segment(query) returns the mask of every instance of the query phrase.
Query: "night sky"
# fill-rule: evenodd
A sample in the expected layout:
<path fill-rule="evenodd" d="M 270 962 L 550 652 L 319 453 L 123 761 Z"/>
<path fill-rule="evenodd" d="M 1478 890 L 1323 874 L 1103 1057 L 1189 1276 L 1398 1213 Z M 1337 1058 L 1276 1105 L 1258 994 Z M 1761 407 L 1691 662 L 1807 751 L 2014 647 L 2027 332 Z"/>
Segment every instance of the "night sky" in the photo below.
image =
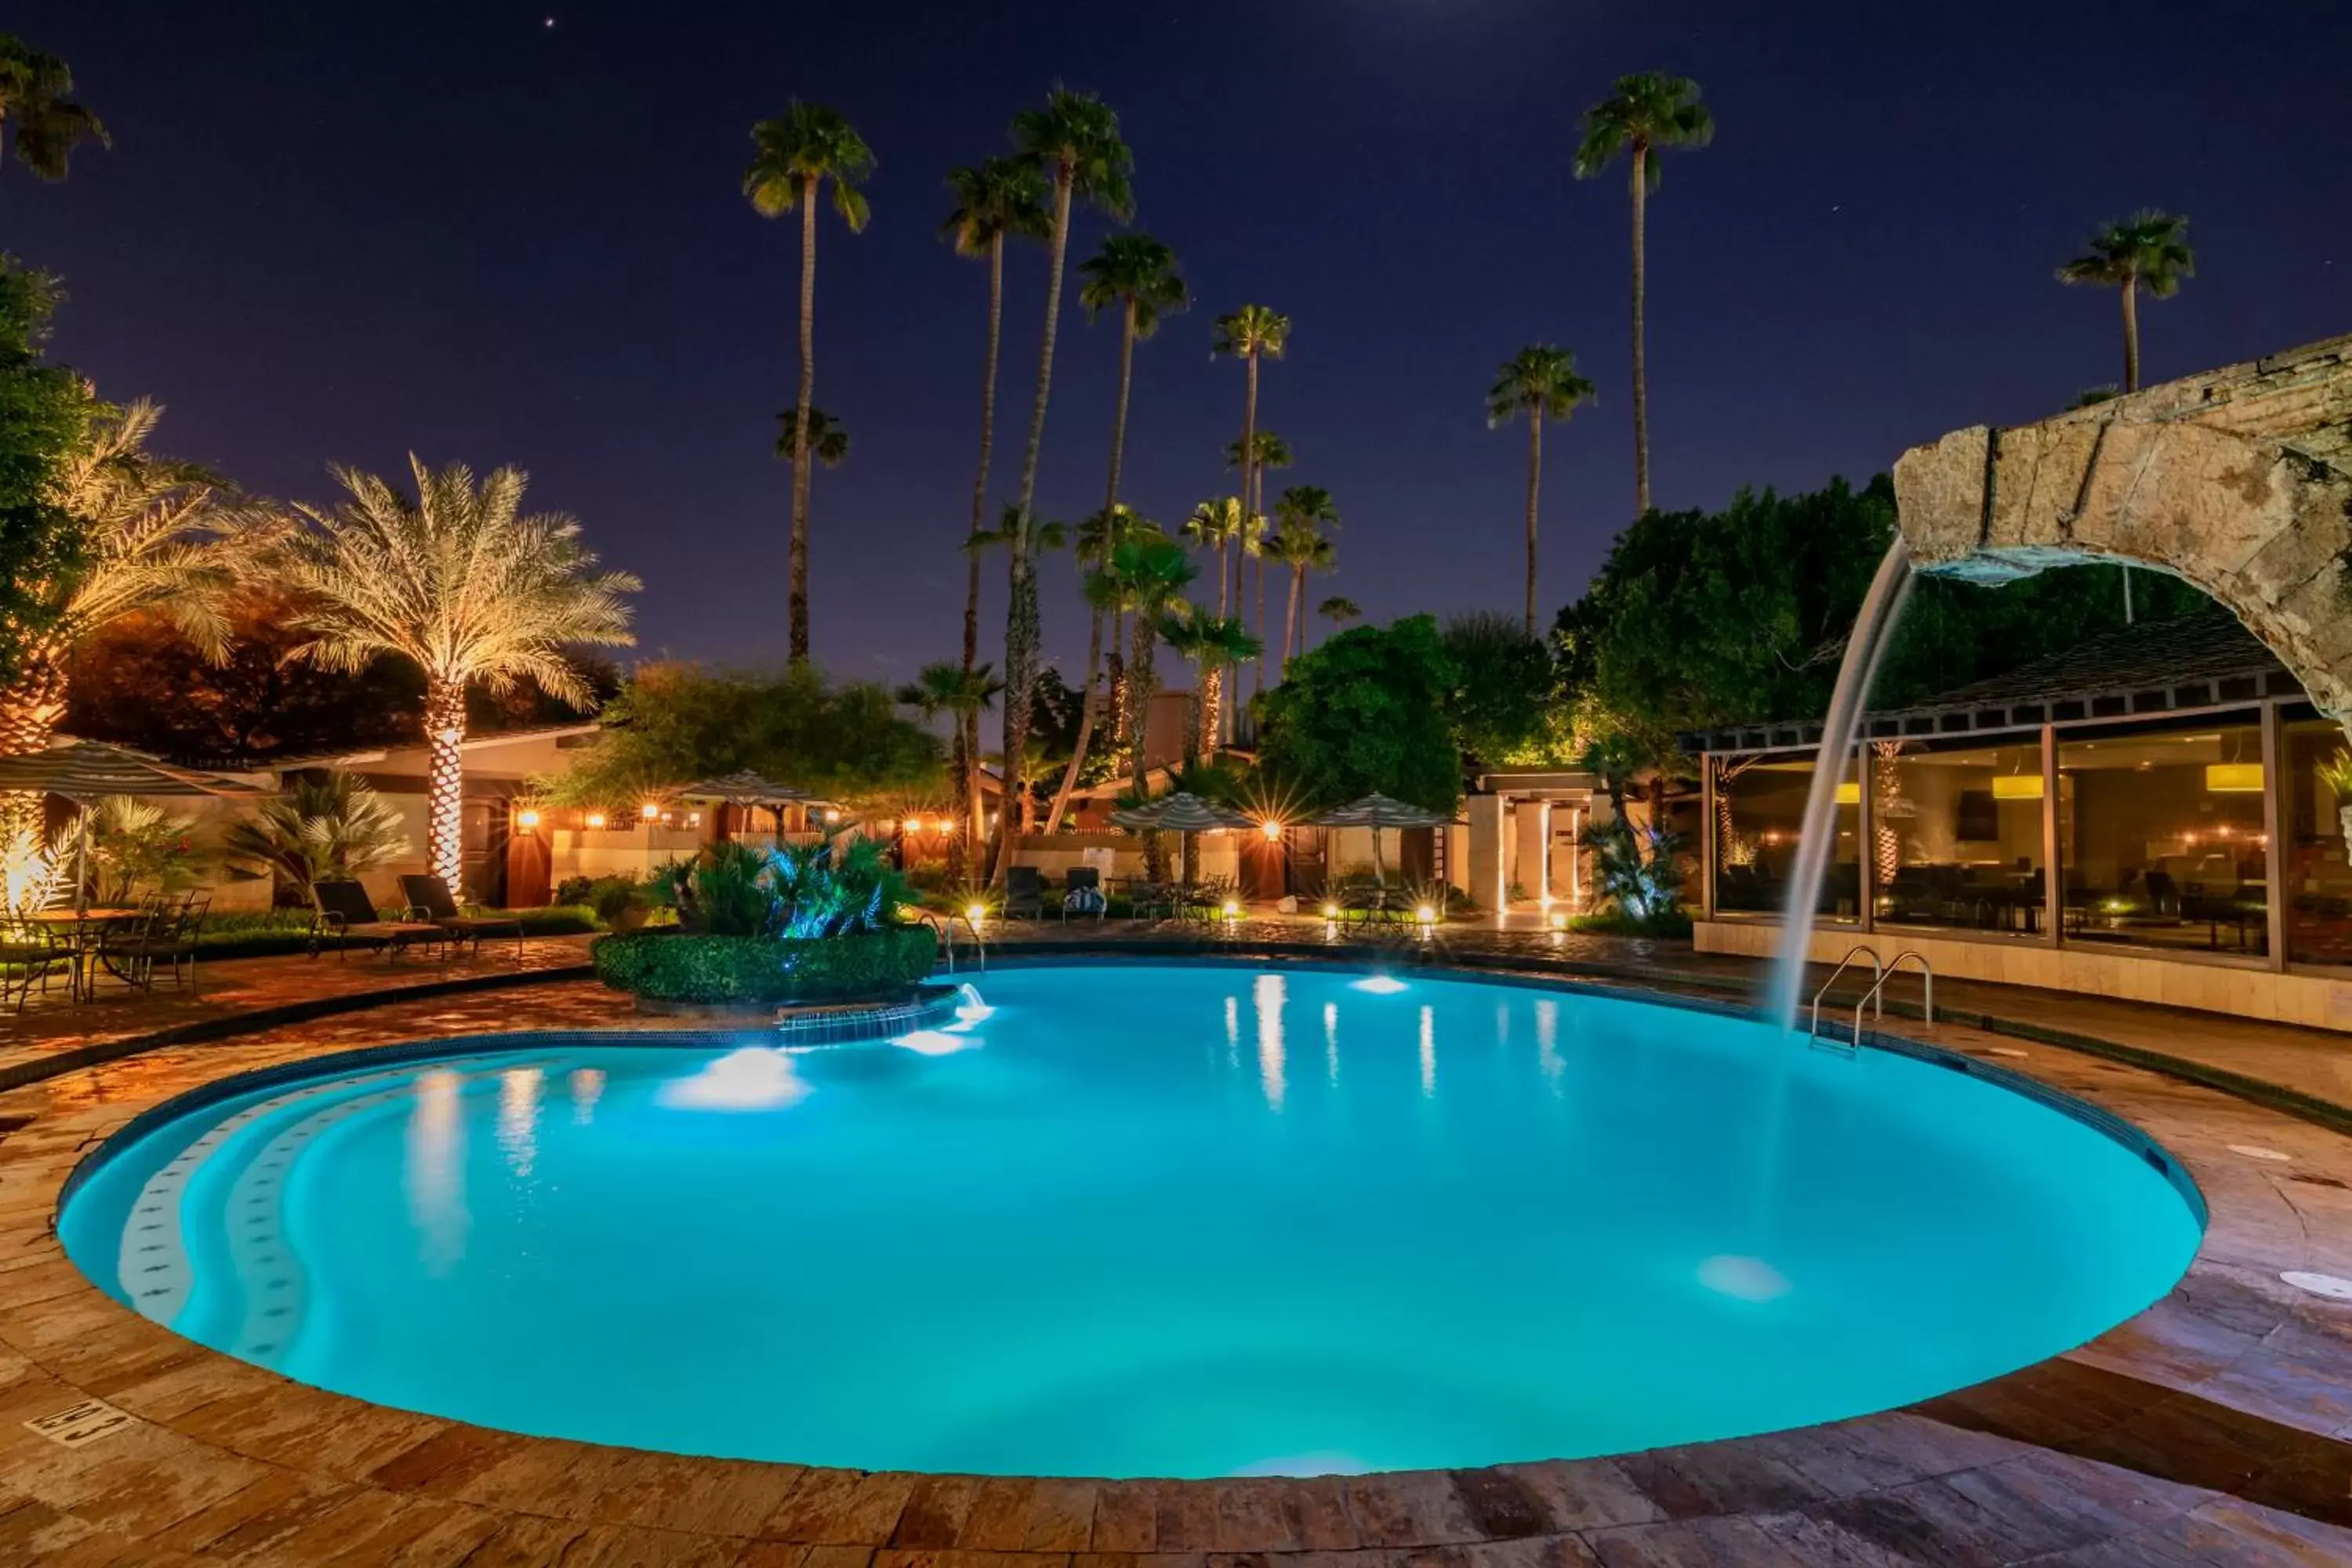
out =
<path fill-rule="evenodd" d="M 1696 78 L 1718 122 L 1712 149 L 1670 155 L 1650 224 L 1653 464 L 1661 507 L 1719 506 L 1742 483 L 1795 489 L 1882 470 L 1904 447 L 1964 424 L 2034 418 L 2121 373 L 2116 298 L 2052 279 L 2096 223 L 2148 205 L 2190 215 L 2200 276 L 2141 316 L 2151 381 L 2352 330 L 2352 5 L 2210 4 L 1570 4 L 1564 0 L 1267 0 L 1234 5 L 318 5 L 17 0 L 4 25 L 68 60 L 116 145 L 80 152 L 64 185 L 0 170 L 0 245 L 65 276 L 71 297 L 55 347 L 114 398 L 151 394 L 171 407 L 158 445 L 278 497 L 328 499 L 327 462 L 397 471 L 405 455 L 529 468 L 535 504 L 574 511 L 607 560 L 642 574 L 641 652 L 745 662 L 782 659 L 788 470 L 770 451 L 793 384 L 798 220 L 761 220 L 739 195 L 750 125 L 797 95 L 843 110 L 877 153 L 870 229 L 854 237 L 826 211 L 819 235 L 817 400 L 851 428 L 850 463 L 815 475 L 812 552 L 816 656 L 839 674 L 897 679 L 954 651 L 978 416 L 986 271 L 938 241 L 946 169 L 1006 149 L 1006 122 L 1058 81 L 1103 94 L 1136 153 L 1139 226 L 1173 245 L 1197 302 L 1139 351 L 1125 499 L 1170 525 L 1227 484 L 1221 454 L 1240 424 L 1242 371 L 1207 351 L 1213 316 L 1253 300 L 1292 316 L 1292 353 L 1265 371 L 1261 422 L 1291 440 L 1299 464 L 1268 480 L 1329 489 L 1343 513 L 1339 574 L 1310 590 L 1355 597 L 1372 617 L 1519 605 L 1525 430 L 1487 431 L 1481 401 L 1499 361 L 1533 340 L 1572 348 L 1601 403 L 1547 434 L 1545 614 L 1578 594 L 1631 509 L 1625 178 L 1571 178 L 1578 117 L 1622 72 L 1660 68 Z M 1076 518 L 1100 505 L 1115 381 L 1116 322 L 1091 327 L 1067 301 L 1039 495 L 1045 516 Z M 1045 251 L 1011 254 L 995 488 L 1010 496 L 1033 391 Z M 1066 558 L 1043 577 L 1049 647 L 1075 673 L 1085 621 Z M 1001 657 L 1002 559 L 992 562 L 986 637 Z M 1072 272 L 1108 227 L 1088 214 L 1072 237 Z"/>

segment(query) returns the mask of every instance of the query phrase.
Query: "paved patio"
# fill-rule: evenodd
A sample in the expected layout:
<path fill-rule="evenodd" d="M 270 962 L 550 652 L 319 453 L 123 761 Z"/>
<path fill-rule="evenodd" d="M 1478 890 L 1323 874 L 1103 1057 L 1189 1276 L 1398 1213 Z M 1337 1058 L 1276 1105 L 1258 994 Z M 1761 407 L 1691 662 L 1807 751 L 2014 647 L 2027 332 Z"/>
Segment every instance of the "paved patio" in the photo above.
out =
<path fill-rule="evenodd" d="M 49 1227 L 58 1187 L 81 1153 L 143 1107 L 215 1076 L 360 1044 L 536 1025 L 599 1026 L 632 1021 L 625 1002 L 589 984 L 526 981 L 518 989 L 421 995 L 218 1041 L 150 1049 L 0 1094 L 0 1563 L 771 1563 L 785 1568 L 1553 1568 L 1717 1563 L 2340 1563 L 2352 1562 L 2352 1310 L 2281 1284 L 2288 1268 L 2352 1275 L 2352 1138 L 2330 1125 L 2120 1062 L 1956 1023 L 1921 1037 L 2030 1074 L 2130 1119 L 2179 1156 L 2209 1198 L 2213 1222 L 2192 1270 L 2168 1300 L 2086 1347 L 1996 1382 L 1896 1412 L 1801 1431 L 1591 1461 L 1306 1480 L 1168 1482 L 919 1476 L 712 1461 L 524 1437 L 369 1405 L 305 1387 L 195 1346 L 117 1307 L 65 1262 Z M 2347 1043 L 2264 1029 L 2209 1047 L 2214 1019 L 2070 999 L 2066 1025 L 2254 1064 L 2344 1063 Z M 1541 936 L 1479 943 L 1477 956 L 1517 967 L 1550 954 L 1589 971 L 1674 969 L 1712 992 L 1748 984 L 1753 973 L 1637 944 Z M 254 995 L 349 1005 L 331 966 L 255 960 Z M 62 1447 L 25 1426 L 88 1396 L 129 1413 L 130 1422 L 86 1446 Z M 2021 1027 L 2045 1022 L 2050 998 L 1997 995 Z M 1294 928 L 1236 933 L 1235 944 L 1297 938 Z"/>

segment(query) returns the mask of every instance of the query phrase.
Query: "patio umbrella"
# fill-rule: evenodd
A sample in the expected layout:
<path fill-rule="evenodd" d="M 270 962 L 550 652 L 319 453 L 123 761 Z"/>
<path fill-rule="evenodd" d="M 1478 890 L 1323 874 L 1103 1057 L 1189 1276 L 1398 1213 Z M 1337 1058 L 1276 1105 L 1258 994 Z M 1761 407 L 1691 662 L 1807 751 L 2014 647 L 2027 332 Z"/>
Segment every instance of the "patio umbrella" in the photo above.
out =
<path fill-rule="evenodd" d="M 0 792 L 37 792 L 62 795 L 80 807 L 78 837 L 76 911 L 86 909 L 91 803 L 109 795 L 260 797 L 276 792 L 218 774 L 173 767 L 139 752 L 99 742 L 68 740 L 33 753 L 0 758 Z"/>
<path fill-rule="evenodd" d="M 757 806 L 779 812 L 778 829 L 782 834 L 781 806 L 814 800 L 810 791 L 770 780 L 751 769 L 693 783 L 676 792 L 677 798 L 693 805 L 725 804 L 748 811 Z"/>
<path fill-rule="evenodd" d="M 1218 829 L 1244 828 L 1254 826 L 1253 819 L 1241 812 L 1181 790 L 1151 800 L 1140 805 L 1110 813 L 1110 821 L 1118 826 L 1142 831 L 1173 831 L 1184 836 Z"/>
<path fill-rule="evenodd" d="M 1452 824 L 1451 815 L 1414 805 L 1375 792 L 1347 805 L 1335 807 L 1309 818 L 1307 825 L 1328 827 L 1361 826 L 1371 829 L 1376 883 L 1385 886 L 1379 836 L 1383 828 L 1432 827 Z"/>

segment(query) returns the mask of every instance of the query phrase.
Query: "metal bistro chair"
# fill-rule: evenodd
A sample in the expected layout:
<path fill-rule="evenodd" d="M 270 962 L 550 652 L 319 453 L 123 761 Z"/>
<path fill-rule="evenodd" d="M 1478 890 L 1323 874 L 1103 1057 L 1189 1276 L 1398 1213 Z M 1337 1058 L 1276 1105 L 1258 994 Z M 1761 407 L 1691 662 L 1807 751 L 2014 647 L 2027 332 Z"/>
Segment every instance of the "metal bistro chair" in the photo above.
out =
<path fill-rule="evenodd" d="M 138 989 L 152 990 L 157 963 L 168 965 L 174 989 L 194 988 L 198 938 L 209 911 L 210 895 L 190 895 L 181 899 L 161 898 L 152 901 L 143 932 L 110 938 L 101 948 L 101 955 L 113 951 L 130 965 L 126 977 Z"/>
<path fill-rule="evenodd" d="M 75 952 L 68 934 L 51 926 L 13 918 L 0 919 L 0 1005 L 5 1004 L 11 990 L 15 994 L 15 1011 L 21 1013 L 37 980 L 45 997 L 48 989 L 48 977 L 53 971 L 63 966 L 72 982 Z"/>

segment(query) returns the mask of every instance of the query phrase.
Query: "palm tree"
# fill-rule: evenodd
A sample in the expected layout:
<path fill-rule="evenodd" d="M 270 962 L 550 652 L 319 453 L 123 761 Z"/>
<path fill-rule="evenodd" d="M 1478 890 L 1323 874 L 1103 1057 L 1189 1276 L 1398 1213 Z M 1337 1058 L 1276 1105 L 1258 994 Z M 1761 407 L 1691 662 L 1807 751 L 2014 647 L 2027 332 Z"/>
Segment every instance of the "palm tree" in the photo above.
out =
<path fill-rule="evenodd" d="M 1344 627 L 1348 622 L 1361 618 L 1362 612 L 1355 602 L 1346 596 L 1335 595 L 1323 600 L 1318 607 L 1318 613 L 1331 621 L 1335 632 Z"/>
<path fill-rule="evenodd" d="M 500 468 L 479 483 L 463 464 L 433 472 L 412 456 L 414 500 L 380 478 L 339 467 L 331 470 L 349 496 L 331 509 L 296 506 L 302 522 L 285 542 L 279 572 L 309 602 L 294 623 L 314 637 L 294 652 L 335 668 L 357 671 L 384 654 L 405 658 L 420 667 L 426 685 L 424 715 L 429 761 L 428 866 L 456 887 L 459 877 L 466 690 L 476 682 L 499 693 L 524 678 L 574 707 L 593 707 L 594 693 L 564 652 L 568 645 L 632 645 L 626 595 L 641 586 L 631 574 L 596 570 L 596 557 L 579 543 L 580 524 L 567 514 L 520 514 L 527 478 L 520 468 Z"/>
<path fill-rule="evenodd" d="M 808 660 L 810 648 L 807 561 L 807 514 L 811 468 L 798 444 L 814 433 L 811 417 L 814 384 L 814 343 L 816 206 L 820 185 L 831 180 L 835 211 L 853 233 L 862 232 L 870 215 L 867 202 L 856 184 L 869 176 L 876 163 L 872 152 L 837 110 L 793 100 L 782 117 L 757 122 L 751 132 L 756 153 L 744 176 L 743 190 L 759 214 L 772 218 L 797 209 L 802 216 L 798 379 L 789 544 L 788 634 L 790 657 L 795 663 Z"/>
<path fill-rule="evenodd" d="M 1118 651 L 1120 629 L 1127 603 L 1124 589 L 1102 564 L 1081 572 L 1081 590 L 1089 609 L 1090 626 L 1087 690 L 1091 694 L 1097 658 L 1104 652 L 1102 637 L 1105 616 L 1111 617 L 1113 629 L 1106 664 L 1107 682 L 1099 706 L 1090 699 L 1082 709 L 1079 730 L 1049 810 L 1045 831 L 1050 835 L 1059 831 L 1097 728 L 1098 711 L 1108 721 L 1100 726 L 1113 738 L 1114 769 L 1117 746 L 1126 734 L 1124 719 L 1127 688 L 1126 668 Z M 1077 547 L 1082 561 L 1089 559 L 1083 540 Z"/>
<path fill-rule="evenodd" d="M 130 615 L 149 611 L 166 617 L 209 658 L 226 658 L 229 635 L 226 604 L 243 570 L 252 565 L 267 539 L 268 528 L 237 502 L 221 480 L 195 465 L 156 457 L 145 448 L 163 410 L 144 400 L 94 417 L 56 480 L 57 495 L 80 537 L 82 560 L 74 571 L 45 584 L 21 584 L 53 611 L 54 623 L 24 648 L 16 676 L 0 693 L 0 756 L 37 752 L 49 744 L 67 707 L 73 649 L 79 641 Z"/>
<path fill-rule="evenodd" d="M 1172 249 L 1147 234 L 1129 233 L 1108 236 L 1097 254 L 1079 266 L 1083 279 L 1078 299 L 1091 319 L 1102 310 L 1118 308 L 1122 314 L 1119 380 L 1115 414 L 1106 509 L 1117 506 L 1131 384 L 1133 344 L 1154 336 L 1163 316 L 1185 310 L 1191 301 Z"/>
<path fill-rule="evenodd" d="M 927 721 L 947 713 L 954 723 L 959 742 L 966 732 L 976 733 L 979 716 L 991 709 L 1003 684 L 994 678 L 991 664 L 982 663 L 967 669 L 960 662 L 943 660 L 928 663 L 919 670 L 916 679 L 898 688 L 894 694 L 897 701 L 917 708 Z M 975 759 L 963 769 L 962 802 L 966 821 L 957 852 L 975 852 L 982 840 L 982 813 Z"/>
<path fill-rule="evenodd" d="M 13 130 L 16 160 L 41 180 L 57 181 L 67 177 L 71 152 L 83 140 L 92 140 L 101 147 L 110 147 L 110 137 L 93 112 L 69 97 L 73 89 L 71 71 L 64 60 L 32 48 L 14 35 L 0 34 L 0 137 Z"/>
<path fill-rule="evenodd" d="M 1526 514 L 1527 577 L 1525 615 L 1528 635 L 1535 636 L 1538 590 L 1538 514 L 1542 458 L 1542 426 L 1545 419 L 1566 420 L 1578 405 L 1594 399 L 1594 384 L 1575 373 L 1573 353 L 1548 344 L 1532 344 L 1504 363 L 1486 400 L 1490 429 L 1525 414 L 1529 426 L 1529 464 Z"/>
<path fill-rule="evenodd" d="M 1242 467 L 1241 492 L 1252 513 L 1263 514 L 1263 500 L 1256 425 L 1259 368 L 1263 359 L 1284 357 L 1291 324 L 1288 318 L 1261 305 L 1248 304 L 1217 320 L 1213 331 L 1213 354 L 1241 358 L 1245 367 L 1244 425 L 1238 442 Z M 1263 690 L 1265 679 L 1263 640 L 1265 628 L 1264 569 L 1259 567 L 1257 633 L 1262 640 L 1256 671 L 1256 689 Z"/>
<path fill-rule="evenodd" d="M 1286 598 L 1283 666 L 1286 674 L 1293 646 L 1299 637 L 1304 611 L 1304 580 L 1308 570 L 1329 571 L 1336 554 L 1326 531 L 1339 527 L 1340 519 L 1329 492 L 1318 486 L 1293 486 L 1283 491 L 1276 505 L 1276 525 L 1267 550 L 1276 561 L 1291 568 L 1292 579 Z"/>
<path fill-rule="evenodd" d="M 1231 615 L 1233 609 L 1226 546 L 1241 540 L 1246 531 L 1244 506 L 1239 497 L 1221 497 L 1200 502 L 1178 530 L 1181 538 L 1211 553 L 1217 560 L 1218 584 L 1217 613 L 1221 616 Z"/>
<path fill-rule="evenodd" d="M 1119 598 L 1097 579 L 1115 543 L 1146 524 L 1128 507 L 1115 502 L 1081 523 L 1075 531 L 1074 552 L 1081 568 L 1081 590 L 1089 608 L 1089 642 L 1081 696 L 1079 728 L 1047 818 L 1046 833 L 1055 832 L 1086 758 L 1096 726 L 1097 676 L 1103 666 L 1103 632 L 1106 614 L 1116 618 L 1119 612 Z M 1117 647 L 1118 632 L 1114 626 L 1113 647 Z"/>
<path fill-rule="evenodd" d="M 1699 88 L 1689 79 L 1660 73 L 1643 73 L 1619 78 L 1608 98 L 1585 113 L 1583 136 L 1573 162 L 1577 178 L 1591 177 L 1604 171 L 1621 151 L 1630 153 L 1632 205 L 1632 372 L 1637 511 L 1651 510 L 1645 346 L 1645 219 L 1647 196 L 1660 184 L 1661 165 L 1654 153 L 1670 147 L 1703 148 L 1712 141 L 1714 127 L 1710 113 L 1699 100 Z"/>
<path fill-rule="evenodd" d="M 1221 711 L 1220 692 L 1223 671 L 1256 656 L 1259 640 L 1249 633 L 1240 618 L 1213 616 L 1190 605 L 1161 612 L 1156 627 L 1157 637 L 1198 670 L 1198 702 L 1191 731 L 1186 736 L 1183 750 L 1189 755 L 1206 750 L 1213 755 L 1215 723 Z"/>
<path fill-rule="evenodd" d="M 837 468 L 848 456 L 849 439 L 844 424 L 821 408 L 812 405 L 808 412 L 809 431 L 804 450 L 825 468 Z M 777 416 L 781 427 L 775 448 L 776 456 L 787 461 L 796 461 L 801 454 L 800 416 L 798 409 L 786 409 Z"/>
<path fill-rule="evenodd" d="M 321 779 L 292 781 L 284 794 L 257 804 L 251 815 L 235 823 L 222 837 L 223 856 L 234 865 L 249 868 L 253 876 L 269 875 L 281 889 L 304 900 L 317 880 L 343 878 L 413 853 L 400 810 L 352 773 L 333 771 Z"/>
<path fill-rule="evenodd" d="M 1129 662 L 1129 737 L 1133 786 L 1139 795 L 1146 791 L 1149 769 L 1146 747 L 1150 698 L 1157 681 L 1153 659 L 1160 618 L 1181 596 L 1198 571 L 1181 543 L 1154 530 L 1121 542 L 1114 550 L 1106 573 L 1124 597 L 1132 616 L 1132 645 Z"/>
<path fill-rule="evenodd" d="M 1055 88 L 1044 108 L 1018 113 L 1011 129 L 1016 147 L 1049 174 L 1052 189 L 1049 275 L 1037 384 L 1016 507 L 1024 514 L 1031 510 L 1048 402 L 1073 201 L 1082 198 L 1122 221 L 1132 214 L 1132 154 L 1119 136 L 1118 115 L 1093 94 Z M 1034 567 L 1023 537 L 1015 536 L 1011 552 L 1003 729 L 1004 768 L 1007 778 L 1019 777 L 1024 769 L 1039 635 L 1039 621 Z M 1010 864 L 1010 813 L 994 872 L 999 876 Z"/>
<path fill-rule="evenodd" d="M 1045 204 L 1045 178 L 1033 159 L 995 155 L 976 165 L 951 171 L 947 183 L 956 204 L 940 229 L 960 256 L 987 258 L 989 268 L 988 317 L 979 455 L 970 524 L 972 535 L 984 530 L 992 444 L 1002 319 L 1004 242 L 1008 237 L 1044 237 L 1051 228 L 1051 216 Z M 961 667 L 967 674 L 976 668 L 981 582 L 981 554 L 968 550 Z M 972 803 L 979 799 L 975 768 L 980 742 L 974 716 L 959 734 L 957 753 L 958 786 Z"/>
<path fill-rule="evenodd" d="M 2183 279 L 2194 276 L 2194 255 L 2187 240 L 2188 218 L 2148 209 L 2121 222 L 2108 224 L 2092 237 L 2087 253 L 2063 264 L 2055 273 L 2061 283 L 2112 286 L 2120 291 L 2124 338 L 2123 393 L 2138 391 L 2140 382 L 2137 295 L 2143 287 L 2155 299 L 2171 298 Z"/>

